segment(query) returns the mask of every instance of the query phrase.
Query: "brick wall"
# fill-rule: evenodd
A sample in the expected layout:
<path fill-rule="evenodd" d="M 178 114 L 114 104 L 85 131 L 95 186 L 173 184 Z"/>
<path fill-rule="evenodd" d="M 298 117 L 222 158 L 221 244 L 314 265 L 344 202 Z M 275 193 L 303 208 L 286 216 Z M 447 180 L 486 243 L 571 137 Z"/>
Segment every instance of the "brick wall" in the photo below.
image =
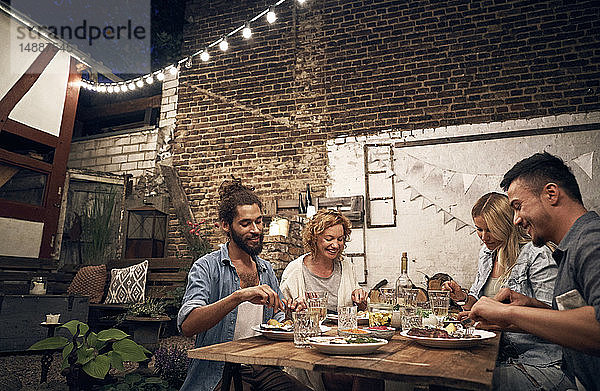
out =
<path fill-rule="evenodd" d="M 142 176 L 146 170 L 154 169 L 157 149 L 157 129 L 146 129 L 140 131 L 88 140 L 76 141 L 72 143 L 68 163 L 68 168 L 84 168 L 102 172 L 107 172 L 115 174 L 130 174 L 135 178 Z"/>
<path fill-rule="evenodd" d="M 230 50 L 223 55 L 213 47 L 211 62 L 203 63 L 196 59 L 191 69 L 182 68 L 180 75 L 173 158 L 195 214 L 200 218 L 215 219 L 217 186 L 232 174 L 255 186 L 262 198 L 293 197 L 310 182 L 316 196 L 323 196 L 328 182 L 325 141 L 339 136 L 377 133 L 391 128 L 400 131 L 598 111 L 600 87 L 600 5 L 592 1 L 435 1 L 394 1 L 323 0 L 306 2 L 303 7 L 291 0 L 277 8 L 278 20 L 272 27 L 262 20 L 255 22 L 251 42 L 234 36 L 230 40 Z M 184 54 L 195 52 L 270 5 L 266 1 L 212 2 L 193 0 L 188 3 L 186 19 Z M 168 250 L 175 251 L 178 246 L 174 243 Z"/>

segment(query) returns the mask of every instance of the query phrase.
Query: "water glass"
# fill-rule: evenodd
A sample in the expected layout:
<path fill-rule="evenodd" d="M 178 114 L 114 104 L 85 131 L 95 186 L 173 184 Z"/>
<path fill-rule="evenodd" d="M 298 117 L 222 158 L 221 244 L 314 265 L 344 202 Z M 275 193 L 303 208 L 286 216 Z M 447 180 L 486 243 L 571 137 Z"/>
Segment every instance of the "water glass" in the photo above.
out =
<path fill-rule="evenodd" d="M 421 314 L 417 306 L 413 306 L 411 307 L 403 307 L 401 311 L 401 323 L 403 331 L 408 331 L 412 328 L 422 328 L 422 319 Z"/>
<path fill-rule="evenodd" d="M 391 326 L 392 319 L 393 307 L 391 304 L 379 303 L 374 303 L 369 305 L 369 327 L 387 326 Z"/>
<path fill-rule="evenodd" d="M 323 322 L 325 320 L 327 313 L 327 308 L 328 292 L 324 291 L 316 291 L 312 292 L 306 292 L 306 300 L 307 306 L 309 311 L 317 313 L 319 317 L 319 322 Z"/>
<path fill-rule="evenodd" d="M 303 311 L 292 312 L 294 324 L 293 330 L 294 342 L 295 347 L 309 347 L 310 345 L 308 342 L 309 338 L 314 337 L 319 335 L 319 321 L 318 314 L 313 312 L 303 310 Z"/>
<path fill-rule="evenodd" d="M 357 306 L 345 306 L 343 307 L 338 307 L 338 334 L 340 330 L 353 329 L 357 329 Z"/>
<path fill-rule="evenodd" d="M 379 290 L 379 294 L 380 302 L 387 304 L 395 305 L 396 304 L 395 299 L 395 289 L 393 288 L 380 288 Z"/>
<path fill-rule="evenodd" d="M 428 292 L 429 296 L 429 301 L 431 310 L 438 322 L 438 326 L 443 323 L 444 318 L 446 318 L 448 314 L 449 303 L 450 301 L 449 291 L 432 290 Z"/>
<path fill-rule="evenodd" d="M 403 289 L 398 295 L 400 308 L 401 307 L 417 307 L 417 298 L 419 293 L 419 289 Z"/>

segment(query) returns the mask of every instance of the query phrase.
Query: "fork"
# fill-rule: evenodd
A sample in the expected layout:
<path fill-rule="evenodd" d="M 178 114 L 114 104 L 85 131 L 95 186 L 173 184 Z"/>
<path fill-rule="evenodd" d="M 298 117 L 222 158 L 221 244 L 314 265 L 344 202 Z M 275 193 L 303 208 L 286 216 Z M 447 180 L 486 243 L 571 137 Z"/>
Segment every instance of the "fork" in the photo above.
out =
<path fill-rule="evenodd" d="M 475 329 L 480 323 L 479 321 L 472 321 L 474 320 L 470 318 L 466 318 L 460 321 L 461 325 L 465 328 L 465 335 L 473 335 L 473 333 Z"/>

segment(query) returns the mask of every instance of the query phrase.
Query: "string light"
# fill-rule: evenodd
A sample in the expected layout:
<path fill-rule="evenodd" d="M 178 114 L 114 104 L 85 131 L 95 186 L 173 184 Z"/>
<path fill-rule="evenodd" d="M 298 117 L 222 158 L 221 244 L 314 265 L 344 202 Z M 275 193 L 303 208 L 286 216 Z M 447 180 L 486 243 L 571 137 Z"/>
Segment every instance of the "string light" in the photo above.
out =
<path fill-rule="evenodd" d="M 229 45 L 225 36 L 223 36 L 223 37 L 219 44 L 219 48 L 224 52 L 228 50 L 229 46 Z"/>
<path fill-rule="evenodd" d="M 204 49 L 200 55 L 201 60 L 204 62 L 206 62 L 210 60 L 210 53 L 209 55 L 208 49 Z"/>
<path fill-rule="evenodd" d="M 252 35 L 252 31 L 249 23 L 246 23 L 243 29 L 242 30 L 242 35 L 244 39 L 250 39 Z"/>
<path fill-rule="evenodd" d="M 274 11 L 273 7 L 271 7 L 266 15 L 266 18 L 269 23 L 272 24 L 276 21 L 277 17 Z"/>
<path fill-rule="evenodd" d="M 224 35 L 219 39 L 207 45 L 202 49 L 182 59 L 175 64 L 170 65 L 151 74 L 131 80 L 125 80 L 118 83 L 100 83 L 83 80 L 79 83 L 81 87 L 88 90 L 100 92 L 115 93 L 124 92 L 144 87 L 144 82 L 148 85 L 153 84 L 155 78 L 159 81 L 164 81 L 167 70 L 172 75 L 176 75 L 179 70 L 178 66 L 182 65 L 190 69 L 193 65 L 193 58 L 198 55 L 203 62 L 208 62 L 211 57 L 208 49 L 218 45 L 220 49 L 224 52 L 229 49 L 229 45 L 228 38 L 241 31 L 241 34 L 244 39 L 250 39 L 253 33 L 250 24 L 265 16 L 268 23 L 272 24 L 276 22 L 277 18 L 274 8 L 279 6 L 287 0 L 278 0 L 272 5 L 249 20 L 242 25 Z M 300 5 L 304 4 L 307 0 L 296 0 Z"/>

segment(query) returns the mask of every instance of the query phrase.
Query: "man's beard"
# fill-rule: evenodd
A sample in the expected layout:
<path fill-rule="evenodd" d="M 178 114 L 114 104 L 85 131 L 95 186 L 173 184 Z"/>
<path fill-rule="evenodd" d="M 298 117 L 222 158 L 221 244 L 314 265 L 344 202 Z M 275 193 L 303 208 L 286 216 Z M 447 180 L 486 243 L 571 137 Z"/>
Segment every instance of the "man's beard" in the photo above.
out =
<path fill-rule="evenodd" d="M 250 236 L 249 239 L 253 239 L 259 236 L 259 242 L 255 245 L 249 245 L 248 242 L 244 240 L 242 236 L 238 235 L 234 229 L 231 229 L 230 234 L 231 232 L 231 239 L 235 242 L 237 246 L 248 254 L 252 256 L 258 255 L 263 250 L 263 244 L 264 234 Z"/>

